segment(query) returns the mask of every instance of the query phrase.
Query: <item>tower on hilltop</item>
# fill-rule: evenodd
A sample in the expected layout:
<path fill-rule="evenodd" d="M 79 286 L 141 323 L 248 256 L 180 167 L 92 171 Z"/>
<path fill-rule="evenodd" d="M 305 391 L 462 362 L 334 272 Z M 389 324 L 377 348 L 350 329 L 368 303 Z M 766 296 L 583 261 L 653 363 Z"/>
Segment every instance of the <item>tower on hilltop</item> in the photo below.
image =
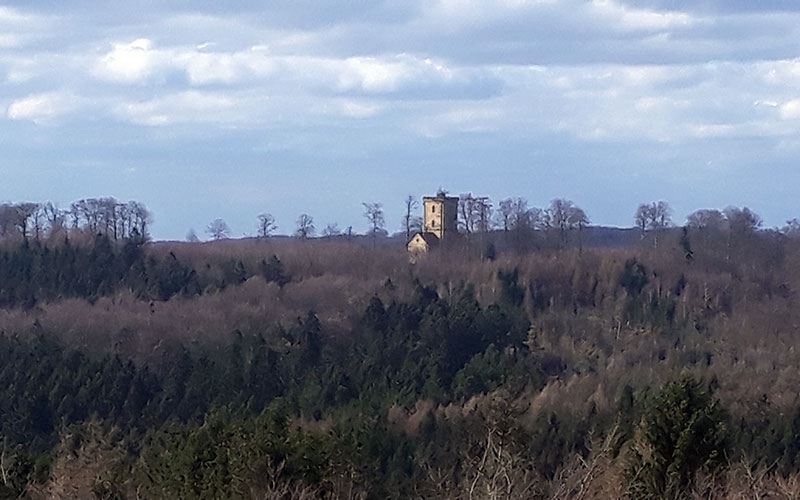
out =
<path fill-rule="evenodd" d="M 408 243 L 408 250 L 416 252 L 428 250 L 443 240 L 448 239 L 458 233 L 457 218 L 459 198 L 447 196 L 441 189 L 436 196 L 423 196 L 423 223 L 422 232 L 415 234 Z"/>
<path fill-rule="evenodd" d="M 457 233 L 457 225 L 458 197 L 450 197 L 440 190 L 436 196 L 429 196 L 423 197 L 423 232 L 434 234 L 441 240 L 452 234 Z"/>

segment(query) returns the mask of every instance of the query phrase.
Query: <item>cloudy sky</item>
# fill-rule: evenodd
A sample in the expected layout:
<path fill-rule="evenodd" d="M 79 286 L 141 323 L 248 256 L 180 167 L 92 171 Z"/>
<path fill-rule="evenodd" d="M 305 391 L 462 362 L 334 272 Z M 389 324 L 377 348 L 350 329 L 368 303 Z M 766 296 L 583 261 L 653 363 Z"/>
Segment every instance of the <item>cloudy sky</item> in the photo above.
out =
<path fill-rule="evenodd" d="M 361 202 L 383 202 L 389 231 L 399 230 L 403 198 L 433 193 L 437 188 L 501 198 L 518 195 L 541 207 L 557 196 L 574 200 L 597 224 L 629 226 L 638 203 L 664 199 L 674 207 L 676 223 L 696 208 L 749 205 L 772 227 L 800 214 L 800 2 L 785 0 L 646 0 L 374 0 L 370 1 L 280 0 L 270 2 L 152 1 L 98 2 L 86 0 L 0 2 L 0 201 L 58 201 L 63 208 L 78 198 L 105 196 L 143 201 L 154 213 L 153 237 L 182 239 L 191 227 L 201 234 L 210 220 L 222 216 L 237 236 L 254 233 L 259 212 L 274 213 L 281 232 L 292 233 L 299 213 L 311 213 L 319 229 L 331 222 L 365 231 Z"/>

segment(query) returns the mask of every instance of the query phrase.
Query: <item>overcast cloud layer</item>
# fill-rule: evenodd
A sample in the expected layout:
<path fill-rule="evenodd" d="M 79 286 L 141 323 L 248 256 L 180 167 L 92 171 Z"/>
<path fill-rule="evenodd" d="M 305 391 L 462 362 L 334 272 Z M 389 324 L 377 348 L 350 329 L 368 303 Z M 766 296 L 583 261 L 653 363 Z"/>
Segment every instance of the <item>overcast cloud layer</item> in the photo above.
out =
<path fill-rule="evenodd" d="M 155 212 L 154 237 L 181 239 L 191 227 L 199 233 L 215 217 L 225 218 L 236 236 L 255 233 L 256 215 L 269 211 L 278 218 L 279 232 L 292 232 L 297 215 L 307 211 L 321 228 L 330 222 L 364 231 L 361 201 L 384 202 L 390 232 L 399 229 L 403 197 L 433 193 L 440 186 L 453 193 L 470 192 L 493 197 L 523 196 L 539 207 L 556 197 L 572 198 L 598 224 L 629 226 L 637 204 L 664 198 L 674 206 L 677 222 L 695 208 L 749 205 L 773 226 L 800 215 L 796 186 L 800 181 L 800 8 L 788 1 L 534 0 L 391 0 L 364 2 L 285 0 L 265 9 L 254 2 L 171 2 L 108 2 L 102 11 L 92 2 L 29 1 L 0 4 L 0 201 L 55 200 L 64 205 L 81 197 L 106 196 L 142 201 Z"/>

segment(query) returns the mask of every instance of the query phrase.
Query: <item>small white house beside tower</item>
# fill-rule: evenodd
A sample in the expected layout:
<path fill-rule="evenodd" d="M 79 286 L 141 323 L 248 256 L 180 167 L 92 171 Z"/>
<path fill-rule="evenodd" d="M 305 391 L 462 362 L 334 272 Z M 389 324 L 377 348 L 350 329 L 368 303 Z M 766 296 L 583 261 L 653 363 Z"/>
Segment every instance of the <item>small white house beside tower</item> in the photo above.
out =
<path fill-rule="evenodd" d="M 439 191 L 436 196 L 423 196 L 423 222 L 422 231 L 415 234 L 406 245 L 410 252 L 426 252 L 443 241 L 451 238 L 458 233 L 457 216 L 459 198 L 447 196 L 443 191 Z"/>

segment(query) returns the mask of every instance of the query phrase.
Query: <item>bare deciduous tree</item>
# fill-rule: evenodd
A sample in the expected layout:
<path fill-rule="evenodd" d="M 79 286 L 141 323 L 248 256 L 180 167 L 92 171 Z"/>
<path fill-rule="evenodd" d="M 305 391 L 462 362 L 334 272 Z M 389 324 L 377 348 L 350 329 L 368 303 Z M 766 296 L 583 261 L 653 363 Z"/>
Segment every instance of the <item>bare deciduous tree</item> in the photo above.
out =
<path fill-rule="evenodd" d="M 370 225 L 370 235 L 374 238 L 384 230 L 385 222 L 384 213 L 381 203 L 368 203 L 366 202 L 361 204 L 364 206 L 364 216 L 368 221 Z"/>
<path fill-rule="evenodd" d="M 573 207 L 573 202 L 569 200 L 561 198 L 558 198 L 551 201 L 547 211 L 552 227 L 558 229 L 563 234 L 568 228 L 570 211 Z"/>
<path fill-rule="evenodd" d="M 488 197 L 474 196 L 472 193 L 460 194 L 458 206 L 458 213 L 459 223 L 466 233 L 483 232 L 488 231 L 491 212 L 491 203 Z"/>
<path fill-rule="evenodd" d="M 634 221 L 636 225 L 643 233 L 647 230 L 657 230 L 664 229 L 672 225 L 672 210 L 668 203 L 664 201 L 660 201 L 647 204 L 641 204 L 638 208 L 634 217 Z"/>
<path fill-rule="evenodd" d="M 44 226 L 45 218 L 42 204 L 37 203 L 33 213 L 30 218 L 32 225 L 33 235 L 35 240 L 39 240 L 41 236 L 44 231 Z"/>
<path fill-rule="evenodd" d="M 711 229 L 722 230 L 726 223 L 725 215 L 717 209 L 702 209 L 694 212 L 687 216 L 687 226 L 691 228 L 700 230 Z"/>
<path fill-rule="evenodd" d="M 781 231 L 784 234 L 791 237 L 796 237 L 800 236 L 800 221 L 796 217 L 786 221 L 786 226 L 783 227 Z"/>
<path fill-rule="evenodd" d="M 301 214 L 297 220 L 297 229 L 295 234 L 298 238 L 305 239 L 314 235 L 315 229 L 313 221 L 313 217 L 307 214 Z"/>
<path fill-rule="evenodd" d="M 534 228 L 541 224 L 541 210 L 537 208 L 529 208 L 527 200 L 518 197 L 516 198 L 508 198 L 499 202 L 498 209 L 495 215 L 497 225 L 505 231 L 516 230 L 522 231 Z M 487 208 L 482 210 L 491 210 L 491 204 Z M 488 204 L 488 197 L 486 201 Z"/>
<path fill-rule="evenodd" d="M 264 239 L 269 237 L 277 228 L 274 217 L 268 213 L 263 213 L 258 216 L 258 237 Z"/>
<path fill-rule="evenodd" d="M 335 236 L 340 235 L 341 231 L 337 223 L 334 222 L 327 224 L 325 228 L 322 233 L 324 236 L 329 238 Z"/>
<path fill-rule="evenodd" d="M 567 199 L 559 198 L 551 201 L 546 213 L 546 222 L 547 226 L 558 230 L 562 244 L 566 244 L 567 240 L 567 232 L 576 228 L 580 231 L 588 224 L 589 220 L 584 211 L 579 207 L 575 205 L 573 201 Z"/>
<path fill-rule="evenodd" d="M 142 203 L 135 201 L 129 201 L 128 205 L 132 220 L 130 233 L 129 236 L 133 238 L 135 230 L 139 237 L 147 239 L 148 235 L 148 227 L 152 220 L 152 215 L 146 207 Z"/>
<path fill-rule="evenodd" d="M 728 225 L 730 231 L 735 234 L 740 235 L 748 234 L 753 232 L 761 226 L 762 220 L 760 216 L 752 211 L 747 207 L 740 208 L 731 206 L 725 209 L 724 212 Z"/>
<path fill-rule="evenodd" d="M 590 221 L 584 210 L 574 205 L 569 212 L 568 217 L 568 224 L 570 228 L 577 228 L 578 232 L 578 241 L 579 251 L 582 252 L 582 236 L 583 228 L 587 226 L 590 222 Z"/>
<path fill-rule="evenodd" d="M 70 208 L 68 212 L 71 222 L 71 228 L 76 229 L 80 226 L 81 218 L 83 214 L 81 203 L 84 200 L 82 200 L 71 203 Z"/>
<path fill-rule="evenodd" d="M 28 239 L 28 230 L 33 223 L 34 215 L 39 211 L 39 204 L 31 202 L 23 202 L 15 205 L 18 214 L 17 223 L 23 239 Z"/>
<path fill-rule="evenodd" d="M 660 229 L 664 229 L 672 225 L 672 210 L 668 203 L 664 201 L 659 201 L 653 203 L 652 226 L 655 228 Z"/>
<path fill-rule="evenodd" d="M 65 229 L 68 216 L 73 229 L 80 229 L 94 235 L 102 234 L 114 239 L 127 238 L 147 238 L 147 228 L 153 217 L 143 204 L 134 200 L 120 204 L 113 197 L 83 199 L 72 203 L 69 211 L 60 210 L 53 202 L 37 203 L 29 202 L 0 205 L 0 235 L 7 236 L 14 231 L 25 240 L 31 235 L 38 239 L 46 232 L 51 235 Z"/>
<path fill-rule="evenodd" d="M 510 198 L 499 201 L 499 209 L 497 210 L 496 215 L 498 226 L 502 227 L 503 231 L 508 232 L 511 228 L 513 224 L 514 206 L 514 200 Z"/>
<path fill-rule="evenodd" d="M 489 197 L 482 196 L 484 197 L 475 197 L 473 203 L 473 208 L 475 223 L 475 229 L 480 232 L 488 232 L 490 229 L 490 225 L 492 210 L 492 205 Z"/>
<path fill-rule="evenodd" d="M 419 203 L 413 196 L 409 195 L 405 201 L 405 210 L 403 218 L 403 225 L 406 235 L 406 242 L 410 241 L 412 232 L 421 231 L 422 225 L 422 221 L 421 217 L 413 215 L 414 211 L 419 207 Z"/>
<path fill-rule="evenodd" d="M 474 199 L 471 193 L 467 193 L 459 195 L 458 206 L 458 214 L 459 224 L 467 234 L 472 233 L 475 225 L 474 213 L 473 202 L 474 204 Z"/>
<path fill-rule="evenodd" d="M 648 230 L 656 231 L 656 235 L 653 239 L 654 248 L 658 246 L 658 236 L 657 232 L 669 228 L 672 224 L 672 210 L 668 203 L 664 201 L 660 201 L 647 204 L 642 204 L 638 207 L 634 217 L 634 221 L 636 225 L 641 231 L 641 237 L 644 238 Z"/>
<path fill-rule="evenodd" d="M 640 204 L 635 213 L 634 218 L 634 225 L 641 230 L 642 239 L 647 229 L 650 218 L 650 204 Z"/>
<path fill-rule="evenodd" d="M 526 465 L 516 438 L 518 431 L 517 419 L 524 409 L 515 407 L 505 393 L 493 397 L 485 416 L 485 436 L 475 443 L 478 454 L 465 457 L 463 469 L 465 498 L 527 498 L 535 496 L 540 479 L 534 469 Z"/>
<path fill-rule="evenodd" d="M 588 217 L 583 209 L 574 205 L 569 212 L 567 220 L 568 224 L 568 227 L 572 229 L 576 228 L 581 231 L 590 222 Z"/>
<path fill-rule="evenodd" d="M 19 224 L 19 213 L 14 205 L 10 204 L 2 204 L 0 207 L 0 235 L 6 237 L 18 232 Z"/>
<path fill-rule="evenodd" d="M 210 223 L 207 227 L 206 232 L 215 240 L 225 239 L 229 237 L 230 229 L 226 222 L 222 218 L 217 218 Z"/>
<path fill-rule="evenodd" d="M 66 213 L 58 208 L 58 206 L 51 202 L 47 202 L 42 205 L 42 209 L 48 228 L 49 234 L 53 234 L 63 229 L 65 223 Z"/>
<path fill-rule="evenodd" d="M 97 204 L 99 227 L 99 231 L 106 235 L 117 239 L 118 235 L 117 220 L 116 221 L 117 212 L 116 208 L 118 204 L 114 198 L 101 198 L 97 200 Z"/>

